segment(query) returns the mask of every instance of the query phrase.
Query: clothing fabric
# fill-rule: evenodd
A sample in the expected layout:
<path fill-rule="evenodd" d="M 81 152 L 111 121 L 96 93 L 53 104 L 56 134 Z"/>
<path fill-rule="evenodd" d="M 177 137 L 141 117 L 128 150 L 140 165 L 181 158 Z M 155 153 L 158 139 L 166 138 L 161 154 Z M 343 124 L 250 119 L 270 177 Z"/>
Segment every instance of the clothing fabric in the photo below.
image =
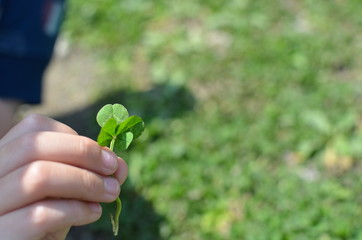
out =
<path fill-rule="evenodd" d="M 44 72 L 51 58 L 54 46 L 65 11 L 65 0 L 0 0 L 0 98 L 16 99 L 28 103 L 41 103 L 42 80 Z"/>

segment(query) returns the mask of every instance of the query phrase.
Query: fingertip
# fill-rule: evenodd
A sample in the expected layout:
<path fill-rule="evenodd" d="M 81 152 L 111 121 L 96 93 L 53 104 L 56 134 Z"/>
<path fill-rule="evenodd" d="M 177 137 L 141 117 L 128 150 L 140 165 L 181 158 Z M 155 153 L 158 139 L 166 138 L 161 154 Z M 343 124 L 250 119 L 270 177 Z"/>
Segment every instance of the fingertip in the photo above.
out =
<path fill-rule="evenodd" d="M 98 220 L 99 220 L 102 214 L 102 208 L 100 204 L 95 202 L 84 202 L 77 200 L 69 200 L 75 202 L 75 206 L 79 209 L 75 210 L 74 211 L 78 214 L 77 218 L 74 218 L 74 222 L 71 226 L 79 226 L 87 224 L 89 224 Z M 89 209 L 87 211 L 86 207 L 87 208 Z"/>
<path fill-rule="evenodd" d="M 102 211 L 102 209 L 99 203 L 91 202 L 90 202 L 87 204 L 91 211 L 92 211 L 96 214 L 97 214 L 101 215 Z"/>
<path fill-rule="evenodd" d="M 115 176 L 118 180 L 121 185 L 124 183 L 128 175 L 128 166 L 127 164 L 122 158 L 118 157 L 118 168 L 116 172 L 115 171 Z"/>
<path fill-rule="evenodd" d="M 109 172 L 113 173 L 117 170 L 118 166 L 118 162 L 116 154 L 112 152 L 109 148 L 105 147 L 102 147 L 102 159 L 103 165 L 106 171 L 111 171 Z"/>

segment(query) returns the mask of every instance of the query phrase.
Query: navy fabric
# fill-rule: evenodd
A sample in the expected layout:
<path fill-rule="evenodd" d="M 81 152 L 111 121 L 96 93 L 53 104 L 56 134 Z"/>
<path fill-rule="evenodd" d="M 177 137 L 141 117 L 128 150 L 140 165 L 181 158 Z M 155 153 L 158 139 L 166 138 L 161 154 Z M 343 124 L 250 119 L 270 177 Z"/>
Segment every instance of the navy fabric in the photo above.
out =
<path fill-rule="evenodd" d="M 39 103 L 41 100 L 41 90 L 43 74 L 45 69 L 51 58 L 60 23 L 64 12 L 64 0 L 0 0 L 0 98 L 6 98 L 17 99 L 27 103 Z"/>

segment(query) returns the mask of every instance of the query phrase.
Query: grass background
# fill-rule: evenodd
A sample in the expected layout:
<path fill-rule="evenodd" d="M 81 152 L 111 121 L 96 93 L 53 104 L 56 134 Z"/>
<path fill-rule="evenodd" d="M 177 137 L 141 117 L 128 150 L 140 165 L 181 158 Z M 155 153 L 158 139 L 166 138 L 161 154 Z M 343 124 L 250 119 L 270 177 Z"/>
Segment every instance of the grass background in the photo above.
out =
<path fill-rule="evenodd" d="M 168 239 L 172 240 L 195 239 L 250 239 L 254 240 L 271 239 L 362 239 L 361 220 L 362 207 L 361 168 L 362 146 L 361 70 L 362 64 L 362 9 L 358 0 L 313 1 L 309 0 L 202 0 L 167 1 L 163 0 L 71 0 L 62 34 L 71 44 L 91 53 L 96 60 L 96 73 L 99 79 L 88 108 L 81 113 L 83 133 L 94 138 L 98 130 L 92 118 L 103 103 L 121 102 L 134 114 L 140 115 L 146 122 L 146 132 L 123 157 L 128 161 L 130 172 L 121 194 L 124 205 L 121 218 L 120 239 Z M 87 229 L 95 235 L 111 232 L 107 216 Z M 72 115 L 62 119 L 73 119 Z"/>

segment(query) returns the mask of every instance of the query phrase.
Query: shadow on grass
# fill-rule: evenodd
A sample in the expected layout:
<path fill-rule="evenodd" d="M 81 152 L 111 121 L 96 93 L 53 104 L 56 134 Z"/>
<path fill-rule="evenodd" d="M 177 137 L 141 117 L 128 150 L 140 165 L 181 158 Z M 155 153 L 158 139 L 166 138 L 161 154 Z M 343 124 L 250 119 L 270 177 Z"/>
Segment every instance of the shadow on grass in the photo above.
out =
<path fill-rule="evenodd" d="M 118 236 L 114 237 L 112 233 L 112 228 L 109 217 L 110 209 L 109 205 L 103 205 L 103 213 L 101 219 L 94 223 L 86 226 L 72 228 L 66 240 L 107 240 L 122 239 L 157 240 L 161 240 L 163 239 L 160 234 L 160 226 L 165 219 L 154 211 L 152 204 L 134 190 L 134 188 L 128 179 L 122 187 L 121 197 L 122 203 L 122 211 L 120 219 L 120 227 Z"/>
<path fill-rule="evenodd" d="M 74 128 L 78 133 L 95 139 L 99 131 L 99 128 L 95 121 L 95 117 L 99 109 L 106 104 L 113 103 L 121 103 L 127 108 L 131 115 L 138 115 L 142 117 L 146 124 L 155 119 L 166 119 L 177 118 L 181 116 L 185 113 L 193 110 L 195 103 L 195 99 L 191 93 L 183 86 L 176 86 L 164 84 L 160 84 L 147 91 L 141 92 L 122 90 L 116 90 L 108 94 L 96 102 L 82 109 L 60 116 L 55 116 L 56 119 L 65 123 Z"/>
<path fill-rule="evenodd" d="M 104 105 L 110 103 L 120 103 L 126 106 L 131 115 L 139 115 L 144 119 L 146 127 L 152 121 L 156 119 L 169 119 L 181 117 L 185 113 L 193 110 L 195 104 L 195 100 L 191 93 L 184 87 L 174 86 L 164 84 L 155 86 L 151 90 L 140 92 L 121 90 L 110 93 L 106 96 L 95 103 L 71 113 L 60 116 L 55 116 L 54 118 L 70 126 L 80 134 L 96 140 L 99 131 L 99 127 L 95 121 L 95 117 L 99 109 Z M 160 227 L 165 218 L 155 212 L 151 202 L 147 200 L 135 190 L 131 183 L 132 179 L 128 179 L 122 187 L 121 197 L 123 206 L 120 224 L 120 235 L 117 239 L 158 240 L 162 240 L 160 233 Z M 90 240 L 100 240 L 115 239 L 112 234 L 110 221 L 107 213 L 104 213 L 100 221 L 96 223 L 83 227 L 76 227 L 71 230 L 67 240 L 81 240 L 85 239 Z M 104 207 L 104 211 L 107 212 L 107 207 Z"/>

